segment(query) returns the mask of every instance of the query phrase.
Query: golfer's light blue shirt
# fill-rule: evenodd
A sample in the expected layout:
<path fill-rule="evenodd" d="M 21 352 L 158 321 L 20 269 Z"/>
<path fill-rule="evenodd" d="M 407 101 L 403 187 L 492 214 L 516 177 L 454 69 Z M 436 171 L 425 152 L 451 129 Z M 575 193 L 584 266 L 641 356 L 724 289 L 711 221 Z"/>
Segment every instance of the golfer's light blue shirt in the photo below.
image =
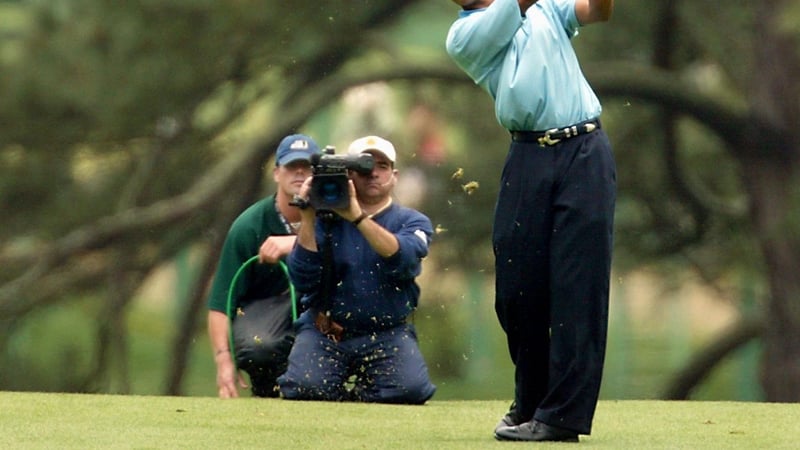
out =
<path fill-rule="evenodd" d="M 495 0 L 488 8 L 461 12 L 449 31 L 446 43 L 447 51 L 458 65 L 479 85 L 489 92 L 495 102 L 496 115 L 501 125 L 510 130 L 540 131 L 570 125 L 600 116 L 601 110 L 600 102 L 584 77 L 570 39 L 578 33 L 579 23 L 575 14 L 574 0 L 541 0 L 528 9 L 523 19 L 517 0 Z"/>

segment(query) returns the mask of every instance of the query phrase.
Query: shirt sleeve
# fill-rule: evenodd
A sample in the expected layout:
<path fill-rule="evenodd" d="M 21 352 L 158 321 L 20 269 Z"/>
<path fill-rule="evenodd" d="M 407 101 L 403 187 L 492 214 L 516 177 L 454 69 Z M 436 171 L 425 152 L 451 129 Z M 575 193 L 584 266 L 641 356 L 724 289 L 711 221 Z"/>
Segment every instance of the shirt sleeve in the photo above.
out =
<path fill-rule="evenodd" d="M 304 293 L 315 292 L 318 288 L 321 280 L 322 264 L 320 253 L 311 251 L 299 245 L 295 245 L 292 251 L 287 257 L 287 261 L 292 283 L 296 289 Z"/>
<path fill-rule="evenodd" d="M 429 219 L 421 213 L 409 209 L 409 216 L 402 227 L 395 233 L 399 246 L 398 252 L 386 259 L 386 267 L 392 277 L 399 279 L 413 279 L 421 273 L 421 260 L 427 256 L 433 233 L 432 225 Z"/>
<path fill-rule="evenodd" d="M 478 84 L 482 84 L 492 71 L 497 69 L 505 54 L 504 50 L 510 45 L 515 34 L 522 24 L 522 18 L 517 0 L 496 0 L 488 8 L 470 11 L 462 11 L 459 18 L 454 22 L 449 31 L 446 41 L 446 50 L 458 66 L 463 70 Z"/>
<path fill-rule="evenodd" d="M 221 251 L 220 258 L 212 286 L 208 302 L 209 309 L 227 313 L 229 290 L 234 277 L 240 266 L 252 256 L 252 248 L 257 245 L 254 231 L 242 219 L 238 219 L 232 225 L 227 235 Z M 247 289 L 246 275 L 241 278 L 231 293 L 233 299 L 237 299 L 243 295 Z"/>
<path fill-rule="evenodd" d="M 573 37 L 578 34 L 578 30 L 581 26 L 577 18 L 575 11 L 575 0 L 544 0 L 540 4 L 556 23 L 560 23 L 569 37 Z"/>

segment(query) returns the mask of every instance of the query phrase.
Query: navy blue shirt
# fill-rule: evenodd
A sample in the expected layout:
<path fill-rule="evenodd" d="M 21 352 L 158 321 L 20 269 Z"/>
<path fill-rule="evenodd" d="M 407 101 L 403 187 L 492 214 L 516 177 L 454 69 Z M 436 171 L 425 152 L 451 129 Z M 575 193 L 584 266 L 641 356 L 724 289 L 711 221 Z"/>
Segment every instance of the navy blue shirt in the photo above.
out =
<path fill-rule="evenodd" d="M 400 249 L 389 258 L 383 258 L 372 249 L 362 234 L 353 224 L 337 218 L 330 224 L 336 282 L 331 298 L 331 317 L 350 333 L 361 334 L 387 329 L 404 322 L 409 314 L 417 307 L 420 290 L 414 279 L 421 273 L 421 261 L 427 255 L 433 231 L 431 222 L 426 216 L 415 210 L 394 204 L 371 219 L 396 236 Z M 321 255 L 297 244 L 286 260 L 294 287 L 304 294 L 302 301 L 306 306 L 314 305 L 320 285 L 323 264 Z M 318 220 L 315 232 L 318 248 L 323 249 L 325 235 L 322 223 Z M 307 312 L 300 320 L 313 320 L 311 312 Z"/>

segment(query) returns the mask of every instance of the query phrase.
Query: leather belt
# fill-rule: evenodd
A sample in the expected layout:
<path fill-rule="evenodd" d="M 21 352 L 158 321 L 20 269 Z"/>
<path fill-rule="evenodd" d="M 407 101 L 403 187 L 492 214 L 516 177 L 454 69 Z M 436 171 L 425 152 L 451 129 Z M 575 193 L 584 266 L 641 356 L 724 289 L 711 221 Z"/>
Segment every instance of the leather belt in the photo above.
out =
<path fill-rule="evenodd" d="M 591 133 L 596 130 L 602 128 L 598 119 L 593 119 L 563 128 L 554 128 L 544 131 L 511 131 L 512 140 L 519 142 L 536 142 L 542 147 L 555 145 L 564 140 L 581 135 Z"/>
<path fill-rule="evenodd" d="M 333 320 L 328 312 L 318 312 L 315 318 L 314 325 L 322 334 L 335 343 L 338 343 L 344 340 L 368 334 L 382 332 L 401 325 L 407 323 L 405 319 L 399 323 L 387 324 L 384 326 L 380 326 L 370 331 L 365 332 L 357 330 L 347 330 L 339 323 Z"/>
<path fill-rule="evenodd" d="M 330 316 L 329 313 L 323 312 L 319 312 L 315 318 L 315 327 L 324 335 L 331 340 L 336 343 L 340 342 L 343 338 L 345 333 L 344 328 L 339 323 L 334 321 Z"/>

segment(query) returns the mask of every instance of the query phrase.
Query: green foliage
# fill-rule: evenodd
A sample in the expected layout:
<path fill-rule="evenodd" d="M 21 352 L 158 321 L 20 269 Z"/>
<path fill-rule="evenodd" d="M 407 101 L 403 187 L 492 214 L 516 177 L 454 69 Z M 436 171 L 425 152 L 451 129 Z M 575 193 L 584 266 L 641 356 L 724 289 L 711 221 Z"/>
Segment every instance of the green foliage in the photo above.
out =
<path fill-rule="evenodd" d="M 5 390 L 27 390 L 60 392 L 73 391 L 80 382 L 82 375 L 88 373 L 92 366 L 91 353 L 93 338 L 93 325 L 87 302 L 73 302 L 51 308 L 14 325 L 16 332 L 7 346 L 7 350 L 0 358 L 0 382 Z"/>
<path fill-rule="evenodd" d="M 174 317 L 180 310 L 177 306 L 150 297 L 134 304 L 124 326 L 130 331 L 124 348 L 128 370 L 122 373 L 120 348 L 113 348 L 113 362 L 104 374 L 95 374 L 89 385 L 83 377 L 97 365 L 92 356 L 95 345 L 92 301 L 86 300 L 44 310 L 18 325 L 8 352 L 0 356 L 0 381 L 7 390 L 61 392 L 91 389 L 99 392 L 156 395 L 162 393 L 171 358 L 169 353 Z M 428 364 L 431 377 L 437 387 L 436 400 L 491 400 L 509 398 L 513 395 L 513 367 L 509 359 L 504 336 L 494 315 L 492 298 L 488 295 L 491 279 L 481 274 L 465 281 L 458 276 L 430 267 L 435 283 L 426 283 L 421 305 L 413 318 L 422 351 Z M 685 309 L 675 305 L 664 307 L 667 312 L 653 313 L 654 319 L 633 322 L 625 313 L 629 300 L 619 293 L 612 301 L 609 341 L 601 397 L 605 400 L 658 399 L 670 376 L 703 342 L 694 336 L 699 332 L 687 323 Z M 753 391 L 759 348 L 751 348 L 734 355 L 692 394 L 692 400 L 761 400 L 761 394 Z M 216 396 L 215 369 L 205 330 L 196 331 L 187 369 L 184 394 L 191 396 Z M 244 389 L 241 395 L 250 396 Z"/>

